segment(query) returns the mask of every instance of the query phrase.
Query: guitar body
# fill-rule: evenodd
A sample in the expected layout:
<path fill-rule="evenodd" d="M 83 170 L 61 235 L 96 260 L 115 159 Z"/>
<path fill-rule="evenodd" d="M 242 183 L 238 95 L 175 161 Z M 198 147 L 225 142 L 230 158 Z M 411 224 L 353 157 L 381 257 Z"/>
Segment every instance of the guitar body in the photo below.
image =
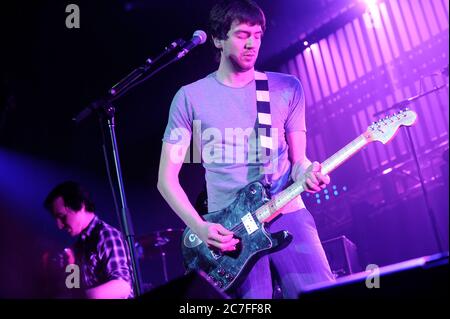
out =
<path fill-rule="evenodd" d="M 292 240 L 288 232 L 284 231 L 273 234 L 268 233 L 261 222 L 256 218 L 254 212 L 260 207 L 269 201 L 264 186 L 259 182 L 253 182 L 238 192 L 237 199 L 225 209 L 204 215 L 205 220 L 213 223 L 217 223 L 234 232 L 236 236 L 240 241 L 233 252 L 222 252 L 210 248 L 203 242 L 188 228 L 183 232 L 182 249 L 186 271 L 203 270 L 216 286 L 224 290 L 229 290 L 239 285 L 259 257 L 264 254 L 284 248 Z"/>

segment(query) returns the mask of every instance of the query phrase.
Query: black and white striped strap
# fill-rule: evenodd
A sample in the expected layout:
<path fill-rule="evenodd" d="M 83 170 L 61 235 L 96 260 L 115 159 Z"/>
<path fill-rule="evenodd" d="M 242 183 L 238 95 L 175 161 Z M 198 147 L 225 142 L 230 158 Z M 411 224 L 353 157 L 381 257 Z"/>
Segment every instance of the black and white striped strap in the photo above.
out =
<path fill-rule="evenodd" d="M 270 100 L 269 87 L 267 75 L 264 73 L 255 71 L 256 96 L 257 112 L 257 134 L 259 142 L 258 142 L 261 152 L 261 158 L 264 162 L 264 165 L 266 169 L 266 175 L 269 175 L 267 168 L 271 164 L 269 159 L 274 147 L 273 140 L 271 134 L 272 119 L 271 117 Z"/>

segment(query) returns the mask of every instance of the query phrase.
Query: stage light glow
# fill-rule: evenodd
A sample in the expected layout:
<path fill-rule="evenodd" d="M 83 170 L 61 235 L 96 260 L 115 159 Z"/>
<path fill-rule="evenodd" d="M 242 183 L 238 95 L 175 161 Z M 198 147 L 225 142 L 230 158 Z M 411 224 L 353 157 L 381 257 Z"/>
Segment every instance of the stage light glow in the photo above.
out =
<path fill-rule="evenodd" d="M 369 12 L 373 12 L 377 10 L 378 8 L 378 0 L 360 0 L 360 2 L 361 2 L 366 6 L 366 10 Z"/>
<path fill-rule="evenodd" d="M 364 2 L 369 10 L 370 10 L 376 7 L 377 5 L 378 0 L 364 0 L 361 2 Z"/>
<path fill-rule="evenodd" d="M 317 43 L 314 43 L 310 44 L 309 48 L 315 52 L 317 52 L 319 49 L 319 44 Z"/>
<path fill-rule="evenodd" d="M 364 18 L 366 26 L 372 28 L 379 28 L 382 26 L 381 19 L 380 11 L 378 3 L 378 0 L 361 0 L 361 2 L 365 4 L 366 8 L 366 12 L 369 14 L 364 15 Z"/>
<path fill-rule="evenodd" d="M 393 168 L 392 170 L 392 166 L 391 168 L 388 168 L 383 171 L 382 174 L 385 175 L 391 172 L 392 172 Z"/>

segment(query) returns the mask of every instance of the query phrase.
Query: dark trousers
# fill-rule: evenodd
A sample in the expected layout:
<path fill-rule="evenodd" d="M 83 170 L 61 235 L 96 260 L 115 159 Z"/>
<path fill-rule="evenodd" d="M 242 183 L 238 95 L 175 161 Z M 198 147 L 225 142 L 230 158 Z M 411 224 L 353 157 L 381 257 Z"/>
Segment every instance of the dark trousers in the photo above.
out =
<path fill-rule="evenodd" d="M 251 299 L 270 299 L 273 295 L 271 264 L 273 269 L 275 269 L 279 277 L 279 283 L 283 298 L 296 299 L 301 292 L 302 288 L 308 285 L 328 281 L 335 281 L 320 240 L 317 231 L 313 217 L 307 209 L 301 209 L 301 210 L 283 215 L 270 224 L 268 230 L 271 232 L 276 232 L 282 230 L 288 230 L 293 236 L 293 240 L 288 246 L 281 250 L 265 256 L 258 260 L 241 286 L 236 290 L 236 296 L 240 298 Z"/>

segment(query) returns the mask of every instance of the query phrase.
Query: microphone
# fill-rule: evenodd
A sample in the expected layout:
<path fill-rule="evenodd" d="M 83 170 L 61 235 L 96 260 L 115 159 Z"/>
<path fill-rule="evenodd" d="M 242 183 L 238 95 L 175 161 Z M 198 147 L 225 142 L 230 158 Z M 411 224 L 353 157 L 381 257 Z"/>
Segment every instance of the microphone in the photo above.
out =
<path fill-rule="evenodd" d="M 177 58 L 177 59 L 181 59 L 183 57 L 191 50 L 197 46 L 206 42 L 207 38 L 207 34 L 202 30 L 198 30 L 194 32 L 192 39 L 187 42 L 182 46 L 182 50 L 178 53 Z"/>

